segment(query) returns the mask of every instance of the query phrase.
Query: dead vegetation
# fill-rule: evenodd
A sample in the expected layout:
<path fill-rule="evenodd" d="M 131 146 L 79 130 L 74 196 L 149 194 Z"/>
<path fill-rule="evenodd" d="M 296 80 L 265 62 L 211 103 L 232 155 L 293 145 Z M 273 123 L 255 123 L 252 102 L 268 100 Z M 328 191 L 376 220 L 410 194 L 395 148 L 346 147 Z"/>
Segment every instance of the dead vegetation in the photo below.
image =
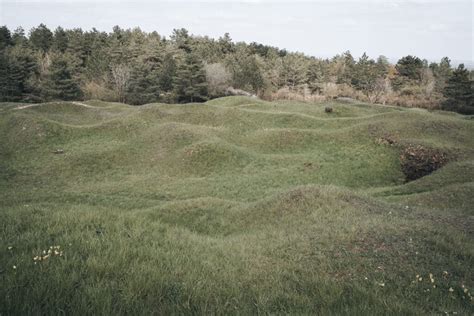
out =
<path fill-rule="evenodd" d="M 447 154 L 439 150 L 425 147 L 418 145 L 409 145 L 400 153 L 400 159 L 401 167 L 407 182 L 415 180 L 427 175 L 437 170 L 445 165 L 448 160 Z"/>

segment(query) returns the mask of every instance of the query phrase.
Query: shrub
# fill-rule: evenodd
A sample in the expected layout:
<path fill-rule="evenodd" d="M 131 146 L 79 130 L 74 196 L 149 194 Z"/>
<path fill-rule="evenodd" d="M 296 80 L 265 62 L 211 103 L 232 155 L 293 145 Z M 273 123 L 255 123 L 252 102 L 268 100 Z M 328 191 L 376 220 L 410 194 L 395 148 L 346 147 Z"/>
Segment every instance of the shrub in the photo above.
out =
<path fill-rule="evenodd" d="M 88 81 L 83 84 L 81 88 L 84 94 L 84 99 L 88 100 L 92 99 L 108 101 L 117 101 L 118 99 L 117 95 L 116 95 L 115 91 L 112 90 L 105 87 L 105 84 L 98 83 L 93 81 Z"/>

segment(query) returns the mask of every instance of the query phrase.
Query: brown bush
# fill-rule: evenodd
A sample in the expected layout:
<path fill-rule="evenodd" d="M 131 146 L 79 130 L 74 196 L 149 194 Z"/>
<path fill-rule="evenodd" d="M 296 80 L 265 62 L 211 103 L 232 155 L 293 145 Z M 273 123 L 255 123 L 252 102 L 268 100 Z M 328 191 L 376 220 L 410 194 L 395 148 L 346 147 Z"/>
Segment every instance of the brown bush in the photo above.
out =
<path fill-rule="evenodd" d="M 312 102 L 317 103 L 325 101 L 326 97 L 322 95 L 315 93 L 311 93 L 309 89 L 305 85 L 296 89 L 291 89 L 288 87 L 283 87 L 274 92 L 267 93 L 264 95 L 260 95 L 263 99 L 271 101 L 276 100 L 287 100 L 308 102 Z"/>
<path fill-rule="evenodd" d="M 407 182 L 412 181 L 427 175 L 447 164 L 447 156 L 445 153 L 438 150 L 428 148 L 418 145 L 410 145 L 403 150 L 400 156 L 400 163 Z"/>
<path fill-rule="evenodd" d="M 113 90 L 107 88 L 104 83 L 91 81 L 88 81 L 83 84 L 81 88 L 83 92 L 85 100 L 89 100 L 94 99 L 106 101 L 117 101 L 118 99 L 117 95 L 116 94 Z"/>

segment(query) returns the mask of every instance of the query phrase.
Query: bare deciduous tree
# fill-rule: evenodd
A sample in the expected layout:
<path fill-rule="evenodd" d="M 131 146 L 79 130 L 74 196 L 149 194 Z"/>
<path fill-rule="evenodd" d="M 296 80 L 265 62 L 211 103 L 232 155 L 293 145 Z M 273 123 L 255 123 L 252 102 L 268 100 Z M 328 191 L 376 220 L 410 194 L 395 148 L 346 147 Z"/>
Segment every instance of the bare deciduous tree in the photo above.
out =
<path fill-rule="evenodd" d="M 428 68 L 422 70 L 422 77 L 421 86 L 425 95 L 430 98 L 435 88 L 436 81 L 434 76 L 432 70 Z"/>
<path fill-rule="evenodd" d="M 130 68 L 128 66 L 120 64 L 121 65 L 116 65 L 112 66 L 111 70 L 113 82 L 115 87 L 115 89 L 119 99 L 119 102 L 124 102 L 125 100 L 125 92 L 130 80 L 131 74 Z"/>
<path fill-rule="evenodd" d="M 205 64 L 206 79 L 208 84 L 208 91 L 211 96 L 221 96 L 225 94 L 226 89 L 230 86 L 232 77 L 229 71 L 220 63 L 216 63 L 212 64 Z"/>
<path fill-rule="evenodd" d="M 376 102 L 385 104 L 387 96 L 392 92 L 390 81 L 388 78 L 386 78 L 378 77 L 373 84 L 371 93 L 368 94 L 369 101 L 372 103 Z"/>
<path fill-rule="evenodd" d="M 338 88 L 337 84 L 329 82 L 323 85 L 323 94 L 327 97 L 331 99 L 333 99 L 337 97 L 338 93 Z"/>

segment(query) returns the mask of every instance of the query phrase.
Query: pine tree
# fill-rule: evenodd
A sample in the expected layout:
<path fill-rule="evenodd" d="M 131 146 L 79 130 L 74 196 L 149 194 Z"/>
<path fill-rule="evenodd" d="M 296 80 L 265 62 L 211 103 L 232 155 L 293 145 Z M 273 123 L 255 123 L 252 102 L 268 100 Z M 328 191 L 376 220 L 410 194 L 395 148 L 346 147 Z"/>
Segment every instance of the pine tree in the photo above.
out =
<path fill-rule="evenodd" d="M 43 93 L 47 99 L 60 100 L 76 100 L 82 98 L 82 93 L 78 85 L 72 77 L 67 61 L 64 58 L 58 57 L 52 61 L 46 80 L 44 87 Z"/>
<path fill-rule="evenodd" d="M 439 64 L 434 63 L 430 64 L 430 68 L 432 71 L 435 77 L 436 82 L 435 83 L 435 88 L 437 92 L 441 92 L 442 93 L 446 86 L 446 83 L 448 79 L 451 75 L 452 73 L 451 62 L 449 58 L 447 57 L 443 57 L 445 58 L 442 58 Z"/>
<path fill-rule="evenodd" d="M 130 83 L 127 89 L 126 98 L 127 102 L 131 104 L 136 104 L 136 105 L 148 103 L 155 102 L 159 99 L 160 94 L 159 79 L 159 75 L 158 68 L 150 67 L 151 66 L 143 63 L 137 63 L 132 70 L 131 76 Z"/>
<path fill-rule="evenodd" d="M 235 53 L 230 56 L 229 57 L 226 65 L 232 74 L 233 84 L 234 88 L 242 89 L 250 92 L 257 93 L 264 87 L 265 83 L 261 69 L 258 61 L 255 55 L 249 55 L 245 47 L 238 47 Z"/>
<path fill-rule="evenodd" d="M 374 60 L 370 59 L 365 52 L 359 59 L 357 63 L 354 67 L 352 80 L 352 84 L 356 89 L 364 91 L 367 94 L 371 92 L 375 85 L 377 78 L 377 66 Z"/>
<path fill-rule="evenodd" d="M 47 52 L 51 46 L 53 41 L 53 34 L 44 24 L 40 24 L 37 28 L 33 28 L 30 32 L 30 41 L 33 47 L 43 52 Z"/>
<path fill-rule="evenodd" d="M 174 81 L 175 92 L 179 102 L 198 102 L 207 100 L 207 84 L 205 71 L 202 63 L 195 54 L 190 53 L 185 55 L 184 62 L 178 67 Z"/>
<path fill-rule="evenodd" d="M 62 53 L 64 53 L 66 50 L 68 46 L 68 41 L 67 34 L 62 27 L 57 27 L 54 33 L 53 43 L 52 47 L 56 50 Z"/>
<path fill-rule="evenodd" d="M 327 71 L 326 71 L 324 62 L 320 60 L 313 60 L 308 68 L 307 75 L 307 83 L 311 93 L 318 93 L 322 91 L 322 86 L 325 80 L 324 76 Z"/>
<path fill-rule="evenodd" d="M 7 101 L 18 101 L 36 99 L 31 97 L 31 88 L 28 84 L 28 81 L 35 71 L 36 65 L 32 52 L 26 48 L 18 47 L 13 47 L 0 53 L 0 100 Z"/>
<path fill-rule="evenodd" d="M 421 78 L 421 71 L 423 67 L 423 62 L 419 57 L 409 55 L 402 58 L 397 62 L 396 67 L 397 70 L 400 75 L 412 80 L 420 80 Z"/>
<path fill-rule="evenodd" d="M 6 26 L 1 26 L 0 29 L 0 51 L 13 44 L 11 34 L 9 30 Z"/>
<path fill-rule="evenodd" d="M 467 114 L 474 114 L 474 92 L 473 81 L 471 81 L 469 77 L 469 73 L 467 69 L 465 69 L 464 64 L 460 64 L 456 70 L 454 70 L 451 76 L 448 80 L 445 87 L 444 91 L 444 95 L 447 99 L 443 106 L 444 109 L 456 111 L 460 113 Z"/>
<path fill-rule="evenodd" d="M 173 90 L 173 82 L 176 75 L 176 70 L 177 66 L 172 54 L 170 53 L 169 53 L 165 55 L 159 78 L 159 85 L 161 89 L 165 92 L 169 92 Z"/>
<path fill-rule="evenodd" d="M 21 27 L 17 27 L 19 28 L 15 29 L 12 35 L 12 41 L 15 46 L 27 46 L 28 40 L 25 35 L 25 32 L 23 28 Z"/>
<path fill-rule="evenodd" d="M 21 94 L 20 86 L 18 82 L 13 78 L 16 76 L 12 75 L 18 71 L 15 68 L 15 66 L 8 57 L 7 54 L 2 52 L 0 55 L 0 101 L 4 102 L 7 101 L 15 101 Z"/>

